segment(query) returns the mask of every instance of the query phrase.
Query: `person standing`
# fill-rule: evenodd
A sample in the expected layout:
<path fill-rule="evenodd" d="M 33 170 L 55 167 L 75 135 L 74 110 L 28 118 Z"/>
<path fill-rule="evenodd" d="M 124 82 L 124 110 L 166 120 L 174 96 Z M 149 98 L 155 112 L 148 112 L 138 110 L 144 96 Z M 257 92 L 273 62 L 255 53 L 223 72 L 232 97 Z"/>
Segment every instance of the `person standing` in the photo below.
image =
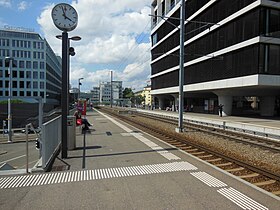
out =
<path fill-rule="evenodd" d="M 219 116 L 222 117 L 223 109 L 224 104 L 223 106 L 223 104 L 219 104 L 218 108 L 219 110 Z"/>

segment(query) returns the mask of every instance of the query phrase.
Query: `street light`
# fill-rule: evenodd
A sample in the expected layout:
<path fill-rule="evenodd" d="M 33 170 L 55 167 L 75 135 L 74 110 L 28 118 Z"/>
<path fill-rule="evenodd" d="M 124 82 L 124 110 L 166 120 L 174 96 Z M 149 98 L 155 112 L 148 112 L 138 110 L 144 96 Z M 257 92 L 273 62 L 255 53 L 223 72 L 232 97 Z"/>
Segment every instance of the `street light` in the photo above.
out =
<path fill-rule="evenodd" d="M 79 100 L 80 96 L 80 87 L 82 84 L 83 83 L 79 82 L 85 78 L 79 78 L 78 81 L 78 88 L 79 90 L 78 95 L 78 99 L 76 100 Z"/>
<path fill-rule="evenodd" d="M 9 64 L 8 68 L 9 80 L 9 90 L 8 107 L 8 142 L 12 143 L 12 122 L 11 105 L 11 99 L 12 93 L 11 89 L 12 85 L 11 82 L 12 75 L 11 77 L 12 72 L 11 67 L 12 69 L 12 64 L 14 59 L 10 57 L 5 57 L 5 63 L 8 62 Z"/>
<path fill-rule="evenodd" d="M 67 31 L 63 31 L 62 35 L 57 35 L 56 38 L 61 39 L 62 39 L 62 85 L 61 83 L 62 88 L 61 101 L 61 116 L 62 122 L 61 130 L 62 158 L 67 158 L 67 115 L 69 115 L 69 66 L 70 57 L 69 59 L 70 54 L 71 56 L 75 55 L 74 50 L 74 48 L 70 47 L 70 40 L 76 41 L 81 40 L 81 38 L 77 36 L 72 37 L 68 39 L 68 35 Z"/>
<path fill-rule="evenodd" d="M 113 72 L 114 71 L 110 70 L 110 74 L 111 84 L 110 97 L 110 106 L 112 109 L 113 97 L 113 86 L 112 82 L 113 76 Z"/>
<path fill-rule="evenodd" d="M 73 56 L 75 55 L 75 49 L 72 47 L 70 47 L 70 40 L 76 41 L 80 41 L 81 39 L 81 37 L 79 36 L 74 36 L 72 37 L 67 37 L 67 44 L 66 48 L 67 50 L 66 54 L 68 54 L 67 61 L 67 97 L 66 95 L 67 99 L 67 100 L 66 104 L 63 105 L 67 107 L 67 116 L 69 113 L 69 79 L 70 61 L 69 57 L 70 55 Z M 62 35 L 56 35 L 56 39 L 57 38 L 62 40 Z"/>

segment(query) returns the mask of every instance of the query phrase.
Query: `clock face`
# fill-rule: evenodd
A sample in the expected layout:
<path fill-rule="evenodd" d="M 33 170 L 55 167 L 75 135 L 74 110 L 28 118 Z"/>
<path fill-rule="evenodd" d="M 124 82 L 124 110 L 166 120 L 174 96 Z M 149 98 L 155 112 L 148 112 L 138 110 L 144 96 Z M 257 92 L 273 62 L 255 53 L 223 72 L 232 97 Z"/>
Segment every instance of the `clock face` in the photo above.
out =
<path fill-rule="evenodd" d="M 78 21 L 78 15 L 76 11 L 71 5 L 63 3 L 59 4 L 57 4 L 52 10 L 52 18 L 54 23 L 57 28 L 63 31 L 71 31 L 75 29 L 77 25 Z"/>

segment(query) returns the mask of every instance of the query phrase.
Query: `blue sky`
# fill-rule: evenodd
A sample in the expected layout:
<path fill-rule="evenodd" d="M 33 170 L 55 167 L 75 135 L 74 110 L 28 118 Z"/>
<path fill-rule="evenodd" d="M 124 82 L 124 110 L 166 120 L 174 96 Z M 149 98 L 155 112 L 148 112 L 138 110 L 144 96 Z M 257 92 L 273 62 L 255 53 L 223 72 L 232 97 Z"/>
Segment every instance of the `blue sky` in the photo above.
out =
<path fill-rule="evenodd" d="M 78 35 L 82 37 L 82 41 L 77 42 L 70 43 L 75 49 L 77 55 L 71 58 L 70 82 L 73 87 L 77 87 L 77 80 L 81 77 L 85 78 L 81 87 L 82 91 L 87 91 L 98 85 L 99 82 L 105 82 L 110 80 L 109 71 L 113 70 L 114 80 L 123 80 L 123 86 L 134 88 L 138 90 L 146 85 L 150 74 L 150 19 L 149 15 L 150 11 L 150 0 L 95 0 L 57 1 L 31 0 L 27 1 L 13 0 L 0 0 L 0 29 L 7 25 L 33 29 L 46 39 L 56 53 L 61 55 L 61 42 L 55 38 L 55 35 L 62 33 L 53 24 L 50 13 L 54 5 L 62 2 L 71 4 L 78 12 L 79 16 L 79 20 L 78 27 L 68 35 L 70 36 Z"/>

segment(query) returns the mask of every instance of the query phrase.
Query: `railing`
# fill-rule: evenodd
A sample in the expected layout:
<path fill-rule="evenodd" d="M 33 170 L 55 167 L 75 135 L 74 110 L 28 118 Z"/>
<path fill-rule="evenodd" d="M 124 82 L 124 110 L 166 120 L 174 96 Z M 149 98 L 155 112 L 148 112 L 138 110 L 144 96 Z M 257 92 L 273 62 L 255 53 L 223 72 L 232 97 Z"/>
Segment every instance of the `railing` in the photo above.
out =
<path fill-rule="evenodd" d="M 42 163 L 42 167 L 45 171 L 46 170 L 53 159 L 55 158 L 56 154 L 59 150 L 61 143 L 61 116 L 59 116 L 47 122 L 42 125 L 42 132 L 41 145 Z"/>
<path fill-rule="evenodd" d="M 33 127 L 32 123 L 30 123 L 25 126 L 26 140 L 26 173 L 29 173 L 29 167 L 28 169 L 29 163 L 29 149 L 28 147 L 29 137 L 28 133 L 29 135 L 29 129 L 31 129 L 36 135 L 37 136 L 36 141 L 39 141 L 40 143 L 40 136 L 36 131 L 34 128 L 34 125 Z"/>

